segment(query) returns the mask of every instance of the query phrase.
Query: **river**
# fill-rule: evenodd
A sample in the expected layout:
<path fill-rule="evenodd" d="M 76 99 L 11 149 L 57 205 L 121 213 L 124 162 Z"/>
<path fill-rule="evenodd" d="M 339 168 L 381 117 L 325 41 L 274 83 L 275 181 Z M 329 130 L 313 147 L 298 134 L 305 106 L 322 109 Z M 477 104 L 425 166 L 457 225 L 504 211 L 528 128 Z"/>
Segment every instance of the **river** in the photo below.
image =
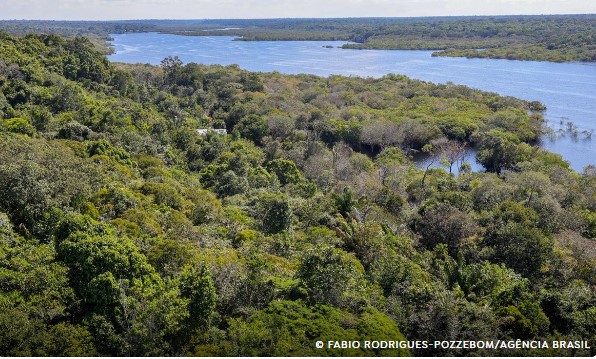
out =
<path fill-rule="evenodd" d="M 288 74 L 308 73 L 323 76 L 334 74 L 347 76 L 380 77 L 389 73 L 402 74 L 413 78 L 440 83 L 451 82 L 532 101 L 537 100 L 548 106 L 545 115 L 555 135 L 543 137 L 541 145 L 550 151 L 561 154 L 575 170 L 580 171 L 587 165 L 596 165 L 596 63 L 557 63 L 526 61 L 432 57 L 432 51 L 380 50 L 352 50 L 338 48 L 346 42 L 332 41 L 261 41 L 257 42 L 235 41 L 230 36 L 184 36 L 154 33 L 111 34 L 116 53 L 108 57 L 112 61 L 130 63 L 142 63 L 159 64 L 166 56 L 177 56 L 184 62 L 227 65 L 234 64 L 251 71 L 267 72 L 276 71 Z M 588 134 L 594 132 L 593 139 Z"/>

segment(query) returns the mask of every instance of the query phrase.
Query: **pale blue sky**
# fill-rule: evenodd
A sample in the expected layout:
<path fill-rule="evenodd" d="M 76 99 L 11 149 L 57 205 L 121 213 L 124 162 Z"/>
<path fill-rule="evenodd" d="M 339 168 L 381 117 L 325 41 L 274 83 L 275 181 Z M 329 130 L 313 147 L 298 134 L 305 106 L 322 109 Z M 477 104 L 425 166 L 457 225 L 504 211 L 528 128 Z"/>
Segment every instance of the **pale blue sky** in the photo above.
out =
<path fill-rule="evenodd" d="M 0 0 L 0 19 L 41 19 L 64 20 L 154 19 L 194 19 L 217 18 L 272 18 L 295 17 L 367 17 L 371 16 L 390 17 L 470 15 L 541 14 L 559 14 L 596 13 L 596 0 Z"/>

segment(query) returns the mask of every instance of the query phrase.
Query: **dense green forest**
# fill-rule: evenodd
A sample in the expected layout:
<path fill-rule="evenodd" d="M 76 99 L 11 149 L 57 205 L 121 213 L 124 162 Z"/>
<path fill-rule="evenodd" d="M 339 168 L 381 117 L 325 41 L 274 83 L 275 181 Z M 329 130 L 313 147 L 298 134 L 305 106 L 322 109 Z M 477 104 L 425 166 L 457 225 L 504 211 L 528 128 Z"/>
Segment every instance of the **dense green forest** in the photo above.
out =
<path fill-rule="evenodd" d="M 175 56 L 164 59 L 161 66 L 112 64 L 83 37 L 65 39 L 55 35 L 13 36 L 0 32 L 0 356 L 191 355 L 196 356 L 461 355 L 537 355 L 594 356 L 596 351 L 596 168 L 588 167 L 579 175 L 561 157 L 533 145 L 543 130 L 542 105 L 450 84 L 438 85 L 391 74 L 378 79 L 247 72 L 238 68 L 181 63 Z M 316 349 L 317 340 L 456 340 L 587 340 L 593 349 L 449 349 L 431 348 L 391 349 Z M 417 153 L 440 155 L 442 168 L 418 169 L 410 157 Z M 472 173 L 464 155 L 468 145 L 474 145 L 486 173 Z M 205 128 L 226 128 L 228 135 L 197 132 Z"/>
<path fill-rule="evenodd" d="M 342 46 L 346 48 L 363 49 L 439 50 L 433 56 L 458 56 L 503 59 L 532 60 L 560 62 L 573 61 L 596 62 L 596 15 L 551 15 L 543 16 L 439 17 L 415 18 L 360 18 L 338 19 L 250 19 L 214 20 L 147 20 L 100 22 L 88 21 L 0 21 L 0 28 L 13 34 L 40 33 L 55 33 L 67 36 L 82 35 L 105 41 L 109 34 L 117 33 L 154 31 L 191 36 L 240 36 L 237 40 L 252 41 L 277 40 L 339 40 L 353 42 Z M 101 41 L 96 41 L 96 45 L 101 46 Z"/>

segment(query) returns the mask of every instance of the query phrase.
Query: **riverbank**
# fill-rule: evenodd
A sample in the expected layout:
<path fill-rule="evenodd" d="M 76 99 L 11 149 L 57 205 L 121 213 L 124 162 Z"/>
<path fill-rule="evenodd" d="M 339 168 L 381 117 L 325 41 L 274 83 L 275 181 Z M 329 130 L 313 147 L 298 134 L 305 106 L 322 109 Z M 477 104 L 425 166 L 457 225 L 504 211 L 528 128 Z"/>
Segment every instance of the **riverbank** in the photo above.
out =
<path fill-rule="evenodd" d="M 118 62 L 159 64 L 165 57 L 174 54 L 186 62 L 227 65 L 236 64 L 245 69 L 260 72 L 278 72 L 288 74 L 308 73 L 321 76 L 340 75 L 378 78 L 390 73 L 404 74 L 410 77 L 454 87 L 461 85 L 531 101 L 537 100 L 546 105 L 547 109 L 544 114 L 550 126 L 558 130 L 560 121 L 572 121 L 579 130 L 580 137 L 560 136 L 553 142 L 550 137 L 544 137 L 541 144 L 549 150 L 562 155 L 576 171 L 581 172 L 585 166 L 593 164 L 596 157 L 596 142 L 581 137 L 581 132 L 595 129 L 596 103 L 593 95 L 596 91 L 596 65 L 580 63 L 559 63 L 478 59 L 432 57 L 432 51 L 408 51 L 352 50 L 339 48 L 346 43 L 339 41 L 276 41 L 246 42 L 233 41 L 234 37 L 212 36 L 195 37 L 153 33 L 137 34 L 113 35 L 116 53 L 109 58 Z"/>

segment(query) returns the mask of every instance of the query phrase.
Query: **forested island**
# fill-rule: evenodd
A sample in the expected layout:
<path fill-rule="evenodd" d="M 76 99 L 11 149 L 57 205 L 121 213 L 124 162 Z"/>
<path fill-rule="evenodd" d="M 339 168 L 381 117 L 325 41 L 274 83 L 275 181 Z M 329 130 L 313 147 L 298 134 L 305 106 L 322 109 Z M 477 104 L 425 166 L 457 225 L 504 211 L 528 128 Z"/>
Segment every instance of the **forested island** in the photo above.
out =
<path fill-rule="evenodd" d="M 352 49 L 415 50 L 441 50 L 434 52 L 433 56 L 459 56 L 477 58 L 549 61 L 556 62 L 577 61 L 596 62 L 596 15 L 554 15 L 548 16 L 449 17 L 405 18 L 318 19 L 231 20 L 227 21 L 211 20 L 211 27 L 202 26 L 195 30 L 196 25 L 186 25 L 163 27 L 160 31 L 182 35 L 230 35 L 241 36 L 240 40 L 249 41 L 276 40 L 343 40 L 353 42 L 342 46 Z M 215 31 L 209 31 L 213 26 L 220 27 Z"/>
<path fill-rule="evenodd" d="M 211 356 L 385 356 L 506 355 L 595 356 L 596 350 L 596 167 L 577 173 L 559 156 L 534 145 L 543 131 L 543 105 L 451 84 L 438 85 L 391 74 L 378 79 L 246 72 L 235 66 L 205 66 L 167 57 L 160 66 L 112 64 L 86 38 L 51 35 L 15 36 L 0 32 L 0 356 L 160 356 L 164 355 Z M 516 340 L 532 341 L 588 341 L 592 349 L 438 348 L 384 349 L 316 348 L 315 341 L 355 341 Z M 441 168 L 417 168 L 411 157 L 416 153 L 439 155 Z M 464 148 L 474 145 L 486 172 L 471 172 Z"/>
<path fill-rule="evenodd" d="M 106 47 L 109 34 L 137 32 L 158 32 L 189 36 L 238 36 L 238 40 L 246 41 L 307 40 L 338 40 L 350 42 L 342 47 L 353 49 L 414 50 L 437 50 L 433 56 L 456 56 L 460 57 L 565 62 L 572 61 L 596 62 L 596 14 L 586 15 L 486 16 L 466 17 L 307 19 L 240 19 L 218 20 L 141 20 L 119 21 L 0 21 L 0 29 L 12 34 L 41 33 L 52 33 L 66 36 L 81 35 L 91 37 L 99 48 Z"/>

